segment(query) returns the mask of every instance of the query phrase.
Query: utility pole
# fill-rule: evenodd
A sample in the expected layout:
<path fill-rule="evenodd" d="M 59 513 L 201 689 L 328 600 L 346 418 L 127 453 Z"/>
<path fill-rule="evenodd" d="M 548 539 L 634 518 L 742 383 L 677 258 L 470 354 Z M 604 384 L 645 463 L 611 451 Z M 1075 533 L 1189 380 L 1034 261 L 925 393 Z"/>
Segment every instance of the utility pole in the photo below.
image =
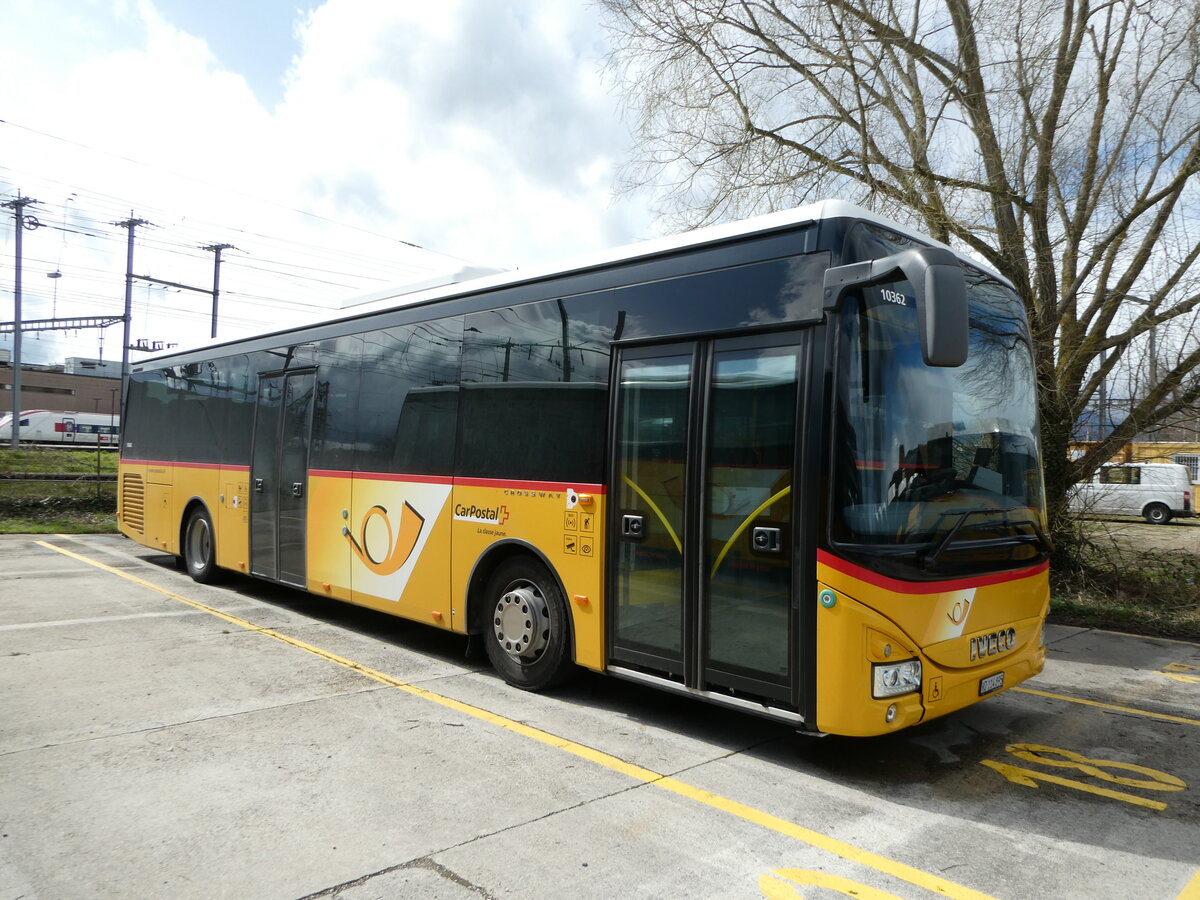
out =
<path fill-rule="evenodd" d="M 122 409 L 127 390 L 129 362 L 129 351 L 131 327 L 133 271 L 134 235 L 136 227 L 150 223 L 146 220 L 135 218 L 131 215 L 129 219 L 112 224 L 128 229 L 126 282 L 124 304 L 121 377 L 121 393 Z"/>
<path fill-rule="evenodd" d="M 217 336 L 218 320 L 219 278 L 222 251 L 226 249 L 235 249 L 232 244 L 222 243 L 209 245 L 201 248 L 206 251 L 213 252 L 215 256 L 214 263 L 212 298 L 211 331 L 210 337 L 214 340 Z"/>
<path fill-rule="evenodd" d="M 24 207 L 38 202 L 34 198 L 22 197 L 18 191 L 17 199 L 3 203 L 3 207 L 14 210 L 15 222 L 15 249 L 14 294 L 12 406 L 13 410 L 11 437 L 11 446 L 14 450 L 19 448 L 19 425 L 21 417 L 21 365 L 22 307 L 22 242 L 23 232 L 26 227 L 32 229 L 38 227 L 38 221 L 31 216 L 27 223 L 24 214 Z"/>

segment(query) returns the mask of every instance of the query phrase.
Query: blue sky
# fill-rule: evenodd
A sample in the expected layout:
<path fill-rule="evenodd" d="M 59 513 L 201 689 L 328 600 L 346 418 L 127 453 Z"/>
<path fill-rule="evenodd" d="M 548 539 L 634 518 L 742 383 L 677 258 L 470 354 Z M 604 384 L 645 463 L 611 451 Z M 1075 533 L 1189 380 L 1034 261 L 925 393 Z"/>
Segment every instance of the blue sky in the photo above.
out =
<path fill-rule="evenodd" d="M 293 32 L 298 19 L 319 4 L 289 0 L 159 0 L 156 5 L 166 21 L 178 28 L 205 40 L 221 67 L 244 77 L 260 103 L 270 109 L 283 100 L 285 76 L 293 58 L 300 49 Z"/>
<path fill-rule="evenodd" d="M 189 285 L 211 285 L 213 257 L 198 248 L 225 241 L 236 247 L 223 255 L 224 337 L 314 318 L 351 296 L 405 280 L 424 280 L 469 263 L 508 268 L 530 267 L 656 235 L 642 197 L 614 194 L 613 186 L 632 141 L 601 67 L 606 48 L 595 10 L 583 0 L 442 0 L 438 4 L 342 0 L 309 3 L 277 0 L 0 0 L 0 196 L 20 191 L 41 201 L 35 212 L 47 227 L 26 234 L 25 319 L 120 313 L 124 289 L 124 231 L 110 224 L 135 215 L 152 223 L 138 232 L 136 273 Z M 188 344 L 207 339 L 206 297 L 139 284 L 134 294 L 134 337 Z M 97 356 L 98 333 L 81 332 L 33 341 L 27 354 Z M 11 319 L 13 229 L 11 217 L 0 219 L 0 320 Z M 119 353 L 112 328 L 103 355 Z"/>

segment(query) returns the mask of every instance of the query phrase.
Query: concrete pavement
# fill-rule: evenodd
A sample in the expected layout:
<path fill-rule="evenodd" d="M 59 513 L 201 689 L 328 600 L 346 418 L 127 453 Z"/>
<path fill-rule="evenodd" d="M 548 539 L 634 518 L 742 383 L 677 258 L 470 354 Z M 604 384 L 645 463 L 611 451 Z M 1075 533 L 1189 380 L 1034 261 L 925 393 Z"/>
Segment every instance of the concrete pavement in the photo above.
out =
<path fill-rule="evenodd" d="M 1052 665 L 1025 692 L 1009 691 L 964 712 L 886 739 L 801 738 L 779 725 L 591 675 L 546 696 L 516 692 L 464 654 L 463 638 L 242 578 L 212 588 L 195 585 L 161 557 L 120 538 L 5 536 L 0 545 L 0 900 L 35 897 L 548 897 L 830 897 L 870 889 L 901 897 L 1200 897 L 1200 646 L 1086 631 L 1050 629 Z"/>

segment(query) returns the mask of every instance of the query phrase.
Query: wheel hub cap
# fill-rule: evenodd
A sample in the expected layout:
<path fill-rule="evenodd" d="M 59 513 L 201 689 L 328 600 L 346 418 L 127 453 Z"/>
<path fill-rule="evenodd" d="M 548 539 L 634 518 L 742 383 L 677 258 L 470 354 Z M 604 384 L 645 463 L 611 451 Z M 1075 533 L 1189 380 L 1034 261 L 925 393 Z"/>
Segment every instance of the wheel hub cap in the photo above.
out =
<path fill-rule="evenodd" d="M 210 537 L 206 523 L 201 520 L 196 520 L 190 529 L 188 546 L 189 552 L 189 562 L 193 569 L 202 569 L 206 563 L 210 552 Z"/>
<path fill-rule="evenodd" d="M 549 620 L 546 600 L 533 585 L 523 584 L 513 587 L 501 596 L 497 604 L 494 617 L 495 634 L 500 646 L 515 659 L 522 662 L 530 662 L 540 657 L 549 640 Z"/>

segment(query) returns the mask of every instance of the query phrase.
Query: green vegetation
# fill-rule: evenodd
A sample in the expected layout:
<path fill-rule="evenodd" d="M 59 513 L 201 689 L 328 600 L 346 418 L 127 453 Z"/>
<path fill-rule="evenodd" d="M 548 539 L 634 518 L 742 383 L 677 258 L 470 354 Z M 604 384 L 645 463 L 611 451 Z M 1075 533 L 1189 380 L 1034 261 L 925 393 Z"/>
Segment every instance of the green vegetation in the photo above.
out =
<path fill-rule="evenodd" d="M 113 474 L 117 472 L 118 454 L 111 450 L 23 448 L 15 451 L 7 447 L 0 448 L 0 472 L 49 473 L 72 473 L 87 474 L 92 473 Z"/>
<path fill-rule="evenodd" d="M 0 533 L 88 533 L 116 531 L 116 484 L 63 481 L 30 482 L 0 480 Z M 0 473 L 63 474 L 115 474 L 117 470 L 116 452 L 81 449 L 0 449 Z"/>
<path fill-rule="evenodd" d="M 1051 622 L 1200 641 L 1200 527 L 1193 524 L 1152 526 L 1132 521 L 1128 523 L 1077 522 L 1078 551 L 1069 560 L 1056 560 L 1058 566 L 1052 573 Z"/>

